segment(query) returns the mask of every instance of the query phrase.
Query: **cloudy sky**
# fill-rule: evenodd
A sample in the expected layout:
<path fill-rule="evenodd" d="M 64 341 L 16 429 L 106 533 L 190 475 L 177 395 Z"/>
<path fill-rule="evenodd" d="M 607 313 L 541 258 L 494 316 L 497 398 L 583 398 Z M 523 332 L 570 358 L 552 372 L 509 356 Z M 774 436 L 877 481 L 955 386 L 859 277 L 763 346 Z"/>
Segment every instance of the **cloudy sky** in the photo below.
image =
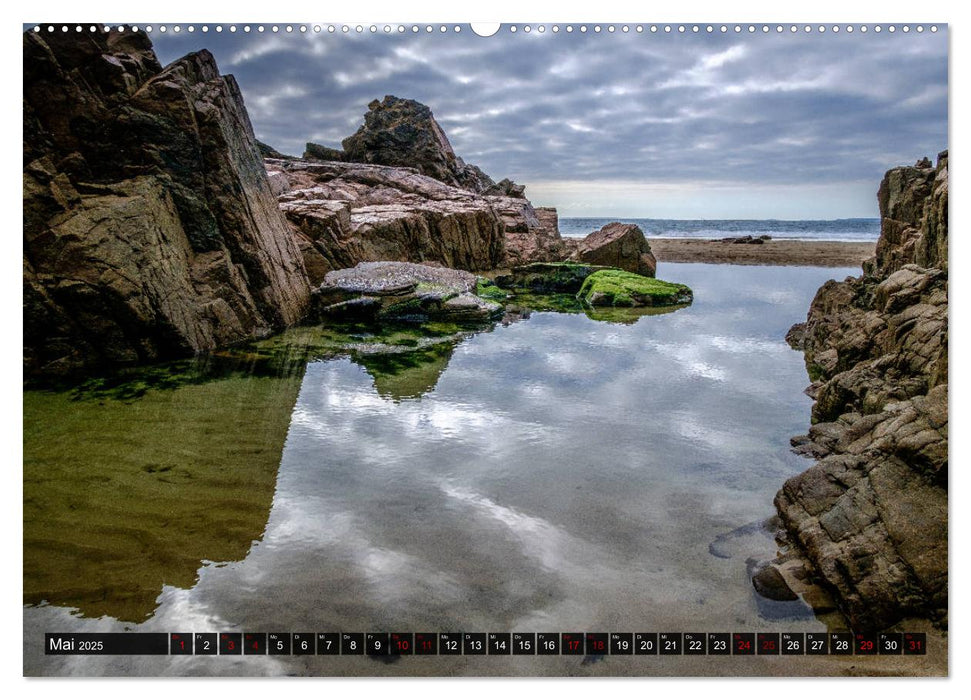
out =
<path fill-rule="evenodd" d="M 204 46 L 214 54 L 222 72 L 236 75 L 258 137 L 282 151 L 299 155 L 308 140 L 336 147 L 362 123 L 368 101 L 391 93 L 430 105 L 458 154 L 496 178 L 509 177 L 525 185 L 533 204 L 558 206 L 561 215 L 672 218 L 833 218 L 877 216 L 875 191 L 886 168 L 934 155 L 947 146 L 948 32 L 789 33 L 664 33 L 522 32 L 506 28 L 487 39 L 469 32 L 384 34 L 213 32 L 151 34 L 163 64 Z"/>

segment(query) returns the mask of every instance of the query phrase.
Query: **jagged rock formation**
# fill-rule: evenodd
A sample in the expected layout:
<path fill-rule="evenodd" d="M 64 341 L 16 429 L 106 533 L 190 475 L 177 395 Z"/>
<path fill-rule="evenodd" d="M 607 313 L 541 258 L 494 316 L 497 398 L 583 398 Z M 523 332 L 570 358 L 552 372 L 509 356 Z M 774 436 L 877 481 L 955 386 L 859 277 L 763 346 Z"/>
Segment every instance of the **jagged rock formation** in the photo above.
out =
<path fill-rule="evenodd" d="M 882 629 L 907 616 L 926 616 L 946 624 L 948 570 L 947 457 L 947 336 L 947 151 L 933 168 L 928 161 L 888 171 L 878 193 L 882 224 L 876 257 L 864 266 L 865 275 L 823 285 L 812 302 L 807 322 L 793 327 L 786 338 L 804 351 L 812 383 L 807 392 L 815 399 L 809 435 L 792 439 L 795 450 L 820 459 L 809 470 L 787 481 L 774 502 L 793 543 L 809 560 L 818 579 L 836 594 L 840 605 L 856 629 Z"/>
<path fill-rule="evenodd" d="M 653 277 L 656 271 L 656 260 L 642 231 L 637 225 L 613 222 L 583 238 L 568 259 L 589 264 L 615 267 L 644 276 Z"/>
<path fill-rule="evenodd" d="M 466 163 L 456 155 L 448 139 L 428 107 L 416 101 L 388 95 L 382 101 L 374 100 L 369 104 L 364 123 L 355 134 L 343 140 L 343 159 L 350 162 L 369 163 L 393 166 L 415 167 L 423 174 L 455 187 L 483 193 L 497 184 L 477 167 Z"/>
<path fill-rule="evenodd" d="M 343 141 L 343 151 L 308 142 L 303 160 L 284 164 L 269 158 L 266 163 L 273 189 L 296 231 L 312 283 L 319 283 L 328 271 L 352 266 L 358 262 L 382 260 L 433 262 L 473 271 L 564 259 L 571 250 L 559 234 L 555 208 L 535 208 L 525 197 L 525 187 L 506 179 L 496 183 L 477 167 L 465 163 L 454 152 L 445 134 L 426 105 L 388 95 L 383 101 L 372 101 L 360 130 Z M 324 219 L 331 234 L 321 239 L 320 224 Z M 307 175 L 293 179 L 292 173 L 299 170 Z M 500 241 L 494 240 L 497 220 Z"/>
<path fill-rule="evenodd" d="M 143 362 L 197 352 L 278 329 L 302 318 L 310 298 L 301 255 L 273 196 L 237 83 L 231 76 L 220 76 L 212 55 L 202 50 L 161 68 L 144 33 L 26 34 L 23 38 L 24 64 L 24 260 L 24 363 L 27 376 L 65 374 L 94 365 Z"/>
<path fill-rule="evenodd" d="M 301 249 L 311 283 L 316 287 L 328 272 L 351 267 L 365 261 L 435 262 L 451 268 L 476 271 L 495 268 L 504 258 L 503 224 L 486 199 L 469 191 L 449 186 L 409 168 L 349 163 L 266 160 L 271 182 L 279 192 L 279 204 L 292 228 L 294 237 Z"/>

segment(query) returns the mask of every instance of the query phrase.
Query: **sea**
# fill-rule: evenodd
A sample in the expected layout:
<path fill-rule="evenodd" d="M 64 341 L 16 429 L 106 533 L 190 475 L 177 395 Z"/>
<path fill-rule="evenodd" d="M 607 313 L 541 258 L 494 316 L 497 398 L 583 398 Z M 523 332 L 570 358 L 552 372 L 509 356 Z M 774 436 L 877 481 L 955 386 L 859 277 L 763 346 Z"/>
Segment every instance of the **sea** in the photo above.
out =
<path fill-rule="evenodd" d="M 772 238 L 821 241 L 869 242 L 878 240 L 881 221 L 877 218 L 861 218 L 826 220 L 728 220 L 706 219 L 665 219 L 561 217 L 559 221 L 559 230 L 564 237 L 583 237 L 613 221 L 637 224 L 648 237 L 691 238 L 713 239 L 750 235 L 755 236 L 768 235 Z"/>

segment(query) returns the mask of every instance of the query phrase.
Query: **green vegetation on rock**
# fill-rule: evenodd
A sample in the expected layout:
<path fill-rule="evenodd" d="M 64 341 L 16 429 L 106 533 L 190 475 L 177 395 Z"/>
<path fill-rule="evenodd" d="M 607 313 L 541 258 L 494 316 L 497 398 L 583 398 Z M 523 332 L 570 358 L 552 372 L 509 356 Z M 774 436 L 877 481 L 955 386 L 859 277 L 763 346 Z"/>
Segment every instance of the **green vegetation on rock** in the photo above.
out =
<path fill-rule="evenodd" d="M 532 263 L 514 268 L 509 274 L 496 276 L 496 283 L 499 287 L 516 290 L 527 290 L 539 293 L 568 293 L 575 294 L 581 287 L 586 278 L 594 272 L 609 269 L 600 266 L 570 262 L 557 262 L 553 263 Z"/>
<path fill-rule="evenodd" d="M 612 306 L 616 307 L 681 305 L 690 303 L 693 297 L 692 292 L 687 286 L 647 277 L 616 269 L 601 269 L 589 275 L 585 280 L 577 295 L 579 299 L 589 306 Z"/>

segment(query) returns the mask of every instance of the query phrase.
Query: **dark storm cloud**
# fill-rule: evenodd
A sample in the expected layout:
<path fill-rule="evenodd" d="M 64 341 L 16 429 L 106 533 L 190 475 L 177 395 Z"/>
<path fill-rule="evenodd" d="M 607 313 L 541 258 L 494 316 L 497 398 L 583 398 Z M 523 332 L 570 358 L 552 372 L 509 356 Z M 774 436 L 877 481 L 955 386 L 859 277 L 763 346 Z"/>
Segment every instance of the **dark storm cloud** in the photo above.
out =
<path fill-rule="evenodd" d="M 204 46 L 214 53 L 221 70 L 238 78 L 258 137 L 282 151 L 299 154 L 308 139 L 336 146 L 360 124 L 368 102 L 390 93 L 429 104 L 459 154 L 496 177 L 508 176 L 525 183 L 564 181 L 633 181 L 649 183 L 729 183 L 762 186 L 877 182 L 887 167 L 935 153 L 947 145 L 947 34 L 940 32 L 825 34 L 651 34 L 507 33 L 484 39 L 467 32 L 440 34 L 231 34 L 153 34 L 159 58 L 165 63 Z"/>

